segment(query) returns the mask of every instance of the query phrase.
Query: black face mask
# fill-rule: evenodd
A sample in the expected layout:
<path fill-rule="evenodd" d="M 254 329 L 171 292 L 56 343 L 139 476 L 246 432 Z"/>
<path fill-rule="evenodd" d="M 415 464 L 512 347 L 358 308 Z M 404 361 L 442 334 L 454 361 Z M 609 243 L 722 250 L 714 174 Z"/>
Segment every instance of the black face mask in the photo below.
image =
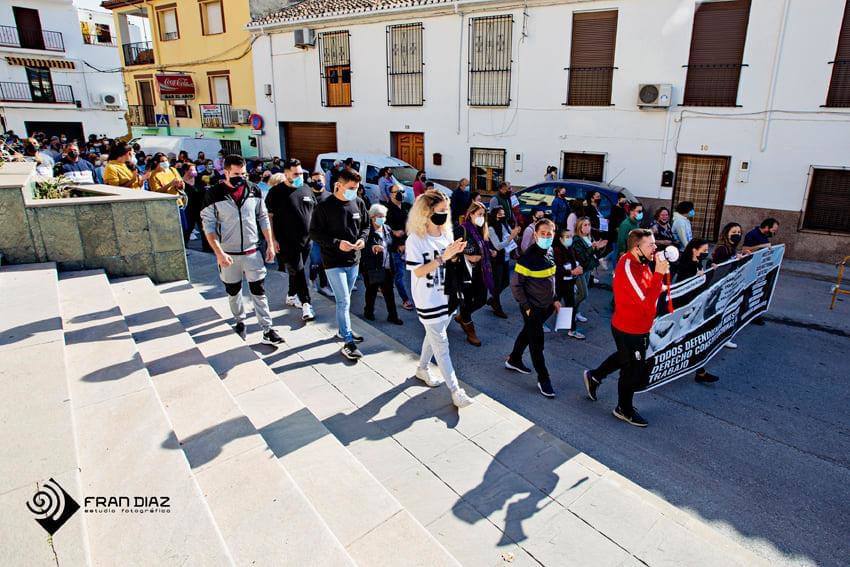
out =
<path fill-rule="evenodd" d="M 640 254 L 639 261 L 642 265 L 646 265 L 650 264 L 651 260 L 645 256 L 642 250 L 638 248 L 638 250 Z"/>
<path fill-rule="evenodd" d="M 729 239 L 732 244 L 737 246 L 740 242 L 742 238 L 740 234 L 734 234 L 729 237 Z"/>
<path fill-rule="evenodd" d="M 705 261 L 708 256 L 708 253 L 706 252 L 702 253 L 700 253 L 697 258 L 698 262 L 701 262 Z"/>
<path fill-rule="evenodd" d="M 400 191 L 399 191 L 395 193 L 394 193 L 393 197 L 396 201 L 401 202 L 403 201 L 404 196 L 404 192 Z"/>
<path fill-rule="evenodd" d="M 440 213 L 433 213 L 430 218 L 431 221 L 434 225 L 441 226 L 445 224 L 448 218 L 448 212 L 442 212 Z"/>
<path fill-rule="evenodd" d="M 776 235 L 775 234 L 771 232 L 767 232 L 765 235 L 769 240 L 771 238 Z"/>
<path fill-rule="evenodd" d="M 67 157 L 72 160 L 78 159 L 77 158 L 79 154 L 75 151 L 70 151 L 67 153 Z"/>
<path fill-rule="evenodd" d="M 230 184 L 234 189 L 238 189 L 244 186 L 246 182 L 245 181 L 244 177 L 240 176 L 233 176 L 228 179 Z"/>

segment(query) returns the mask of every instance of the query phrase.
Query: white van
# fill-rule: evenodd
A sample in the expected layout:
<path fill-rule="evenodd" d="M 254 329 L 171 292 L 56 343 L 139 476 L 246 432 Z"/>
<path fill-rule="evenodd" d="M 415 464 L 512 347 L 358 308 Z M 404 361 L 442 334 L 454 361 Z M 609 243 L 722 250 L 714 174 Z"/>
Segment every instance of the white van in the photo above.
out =
<path fill-rule="evenodd" d="M 379 154 L 366 154 L 337 152 L 317 155 L 314 171 L 326 174 L 336 160 L 343 161 L 349 157 L 353 159 L 353 168 L 361 175 L 366 193 L 370 200 L 374 203 L 378 202 L 380 194 L 378 183 L 380 170 L 386 167 L 392 168 L 394 177 L 398 182 L 406 187 L 405 196 L 405 201 L 412 204 L 414 200 L 412 187 L 417 173 L 415 168 L 403 161 L 393 157 Z M 435 188 L 450 196 L 452 191 L 443 185 L 435 183 Z"/>
<path fill-rule="evenodd" d="M 186 151 L 191 159 L 195 160 L 199 152 L 204 152 L 207 159 L 215 159 L 221 148 L 220 140 L 215 139 L 172 136 L 141 136 L 130 141 L 130 144 L 138 143 L 141 149 L 147 155 L 152 155 L 158 152 L 170 154 L 178 155 L 180 151 Z"/>

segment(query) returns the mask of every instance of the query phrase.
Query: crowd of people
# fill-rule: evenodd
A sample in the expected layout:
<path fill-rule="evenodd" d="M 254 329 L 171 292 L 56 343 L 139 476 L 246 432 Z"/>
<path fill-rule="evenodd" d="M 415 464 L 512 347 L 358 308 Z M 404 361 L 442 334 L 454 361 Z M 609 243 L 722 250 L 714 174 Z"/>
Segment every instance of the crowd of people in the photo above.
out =
<path fill-rule="evenodd" d="M 685 201 L 655 210 L 650 222 L 642 205 L 621 193 L 607 218 L 600 213 L 601 192 L 590 189 L 582 199 L 567 200 L 565 189 L 558 189 L 550 206 L 533 208 L 529 219 L 522 214 L 508 182 L 502 182 L 488 203 L 471 191 L 467 179 L 460 180 L 450 197 L 435 188 L 421 171 L 411 189 L 397 182 L 389 168 L 381 172 L 377 191 L 367 195 L 360 174 L 341 160 L 324 173 L 305 170 L 296 158 L 252 163 L 237 155 L 198 156 L 155 154 L 148 157 L 137 145 L 91 136 L 87 142 L 38 136 L 22 139 L 8 131 L 0 141 L 4 158 L 32 160 L 55 173 L 95 182 L 181 195 L 186 240 L 199 225 L 204 249 L 214 253 L 235 321 L 234 330 L 244 337 L 246 315 L 241 282 L 246 279 L 264 343 L 278 345 L 284 342 L 273 325 L 265 289 L 266 264 L 274 262 L 289 275 L 285 305 L 300 309 L 303 322 L 316 319 L 311 292 L 333 297 L 342 355 L 353 361 L 364 357 L 358 346 L 363 340 L 351 327 L 351 297 L 360 278 L 365 292 L 364 319 L 375 321 L 380 294 L 388 322 L 403 326 L 398 309 L 415 310 L 425 332 L 416 376 L 431 388 L 446 383 L 457 408 L 473 402 L 460 386 L 452 362 L 447 329 L 455 320 L 471 346 L 481 346 L 475 323 L 485 305 L 497 318 L 508 319 L 503 296 L 508 287 L 522 317 L 514 345 L 503 366 L 522 375 L 533 372 L 522 360 L 528 349 L 539 392 L 550 399 L 556 395 L 544 356 L 545 335 L 561 328 L 571 340 L 583 341 L 587 334 L 577 326 L 589 320 L 581 309 L 602 270 L 613 270 L 614 313 L 610 323 L 616 351 L 596 368 L 585 371 L 583 378 L 589 400 L 597 400 L 597 390 L 609 374 L 620 371 L 616 417 L 638 427 L 648 424 L 632 405 L 633 393 L 646 384 L 645 356 L 662 286 L 698 275 L 712 266 L 771 245 L 780 223 L 771 217 L 747 232 L 736 222 L 725 224 L 715 245 L 693 235 L 694 203 Z M 671 264 L 658 251 L 671 246 L 680 251 L 680 260 Z M 694 376 L 698 382 L 713 383 L 719 378 L 701 367 Z M 549 167 L 545 179 L 557 179 L 557 168 Z M 413 206 L 405 198 L 407 190 L 415 193 Z"/>

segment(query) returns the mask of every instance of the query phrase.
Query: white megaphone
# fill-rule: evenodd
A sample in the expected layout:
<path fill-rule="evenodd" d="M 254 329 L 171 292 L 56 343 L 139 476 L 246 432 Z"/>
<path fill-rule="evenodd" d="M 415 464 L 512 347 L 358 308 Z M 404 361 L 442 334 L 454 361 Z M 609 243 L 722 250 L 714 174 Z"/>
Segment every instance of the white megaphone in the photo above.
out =
<path fill-rule="evenodd" d="M 680 258 L 680 252 L 677 247 L 670 245 L 663 250 L 656 253 L 656 257 L 660 259 L 664 259 L 671 263 L 675 263 Z"/>

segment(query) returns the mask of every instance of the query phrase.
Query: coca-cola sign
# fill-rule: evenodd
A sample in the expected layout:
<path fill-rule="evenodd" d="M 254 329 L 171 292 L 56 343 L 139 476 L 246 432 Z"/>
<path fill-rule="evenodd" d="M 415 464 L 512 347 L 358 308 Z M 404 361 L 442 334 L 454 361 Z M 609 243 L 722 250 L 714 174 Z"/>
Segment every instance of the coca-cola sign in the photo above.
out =
<path fill-rule="evenodd" d="M 161 99 L 166 100 L 182 100 L 195 98 L 195 87 L 191 76 L 187 75 L 167 75 L 159 74 L 155 76 L 157 83 Z"/>

